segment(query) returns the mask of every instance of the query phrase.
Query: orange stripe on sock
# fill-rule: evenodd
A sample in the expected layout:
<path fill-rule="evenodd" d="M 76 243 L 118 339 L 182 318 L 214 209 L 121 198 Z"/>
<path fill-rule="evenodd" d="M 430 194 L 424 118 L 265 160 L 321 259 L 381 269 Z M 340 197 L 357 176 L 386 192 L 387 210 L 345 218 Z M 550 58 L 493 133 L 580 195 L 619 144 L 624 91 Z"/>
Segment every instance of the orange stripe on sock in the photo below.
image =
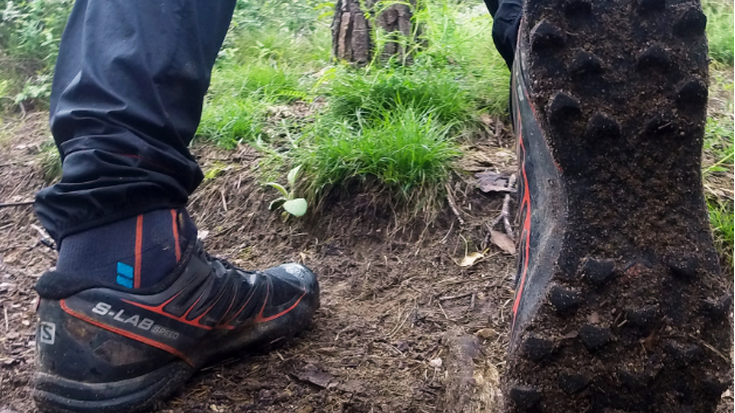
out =
<path fill-rule="evenodd" d="M 176 259 L 179 263 L 181 256 L 181 252 L 179 239 L 179 235 L 177 221 L 177 212 L 173 209 L 171 210 L 172 220 L 172 225 L 173 235 L 175 243 L 175 249 Z"/>
<path fill-rule="evenodd" d="M 142 232 L 143 228 L 143 216 L 144 215 L 140 214 L 137 219 L 136 229 L 135 250 L 135 256 L 134 279 L 134 288 L 140 288 L 141 284 L 142 251 L 142 241 L 143 236 Z"/>

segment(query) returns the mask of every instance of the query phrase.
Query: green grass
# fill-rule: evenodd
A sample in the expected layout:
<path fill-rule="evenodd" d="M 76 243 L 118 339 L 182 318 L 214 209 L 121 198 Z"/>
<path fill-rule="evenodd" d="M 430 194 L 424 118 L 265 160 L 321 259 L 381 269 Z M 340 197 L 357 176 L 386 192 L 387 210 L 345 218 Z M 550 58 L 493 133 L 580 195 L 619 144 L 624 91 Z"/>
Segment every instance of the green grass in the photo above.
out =
<path fill-rule="evenodd" d="M 430 2 L 416 18 L 422 25 L 422 48 L 413 55 L 412 64 L 406 66 L 375 60 L 368 67 L 357 68 L 330 63 L 331 42 L 330 14 L 306 23 L 304 19 L 260 19 L 259 15 L 271 13 L 262 7 L 253 12 L 254 3 L 238 11 L 215 70 L 197 136 L 229 148 L 248 141 L 265 153 L 260 170 L 271 180 L 274 166 L 286 170 L 296 165 L 304 165 L 302 182 L 309 183 L 303 188 L 313 200 L 333 188 L 360 188 L 362 183 L 383 188 L 394 199 L 420 202 L 436 195 L 453 168 L 453 160 L 460 155 L 456 139 L 465 129 L 472 128 L 479 114 L 486 113 L 501 115 L 507 112 L 508 70 L 492 44 L 490 30 L 492 22 L 484 6 L 470 8 L 447 1 Z M 270 113 L 273 106 L 298 102 L 322 101 L 327 100 L 303 122 L 285 122 L 275 125 Z M 314 7 L 321 12 L 332 8 Z M 378 49 L 383 40 L 378 36 Z"/>
<path fill-rule="evenodd" d="M 389 190 L 400 200 L 424 200 L 428 197 L 435 196 L 442 183 L 446 182 L 452 169 L 452 161 L 461 154 L 451 132 L 451 126 L 440 123 L 432 112 L 419 112 L 410 107 L 398 107 L 384 113 L 384 117 L 368 126 L 361 124 L 356 126 L 346 121 L 340 122 L 330 118 L 318 121 L 306 132 L 307 136 L 293 152 L 293 164 L 302 165 L 307 178 L 307 193 L 310 197 L 319 196 L 336 187 L 344 187 L 350 183 L 369 181 Z"/>
<path fill-rule="evenodd" d="M 734 234 L 735 229 L 733 224 L 735 217 L 733 213 L 733 204 L 731 200 L 729 202 L 718 199 L 714 199 L 710 198 L 708 201 L 709 217 L 716 249 L 718 250 L 721 260 L 725 265 L 724 272 L 731 272 L 726 269 L 732 269 L 733 265 L 733 245 L 735 245 Z"/>
<path fill-rule="evenodd" d="M 709 174 L 722 173 L 728 173 L 732 174 L 733 168 L 733 156 L 734 152 L 733 143 L 733 123 L 732 119 L 711 117 L 707 121 L 703 149 L 705 153 L 713 158 L 711 162 L 707 163 L 703 166 L 703 174 L 706 178 Z"/>
<path fill-rule="evenodd" d="M 302 90 L 300 74 L 284 65 L 269 64 L 259 60 L 256 64 L 245 66 L 231 65 L 216 68 L 213 74 L 213 81 L 204 103 L 204 108 L 197 136 L 203 139 L 212 141 L 221 146 L 231 148 L 242 142 L 251 142 L 263 137 L 269 109 L 273 105 L 292 102 L 297 99 L 308 99 L 307 94 Z"/>
<path fill-rule="evenodd" d="M 733 92 L 732 67 L 724 68 L 722 63 L 714 62 L 710 72 L 710 113 L 706 123 L 703 147 L 703 177 L 709 213 L 710 222 L 716 247 L 724 267 L 733 269 L 733 251 L 735 247 L 733 229 L 733 173 L 735 169 L 734 154 L 735 123 L 733 115 Z"/>
<path fill-rule="evenodd" d="M 343 69 L 338 71 L 327 92 L 332 114 L 338 118 L 369 125 L 383 120 L 385 112 L 396 110 L 400 107 L 411 108 L 418 112 L 432 112 L 437 120 L 446 123 L 454 122 L 461 123 L 470 119 L 474 108 L 470 102 L 468 93 L 457 80 L 456 76 L 451 71 L 413 66 L 408 68 L 389 68 L 374 70 L 369 74 L 362 70 Z"/>
<path fill-rule="evenodd" d="M 51 184 L 61 177 L 62 165 L 59 153 L 53 140 L 50 139 L 41 145 L 38 159 L 43 179 L 46 184 Z"/>
<path fill-rule="evenodd" d="M 708 18 L 706 31 L 708 36 L 710 57 L 715 61 L 730 67 L 733 67 L 734 49 L 733 41 L 734 37 L 734 23 L 733 4 L 731 0 L 705 0 L 703 3 L 703 9 Z"/>

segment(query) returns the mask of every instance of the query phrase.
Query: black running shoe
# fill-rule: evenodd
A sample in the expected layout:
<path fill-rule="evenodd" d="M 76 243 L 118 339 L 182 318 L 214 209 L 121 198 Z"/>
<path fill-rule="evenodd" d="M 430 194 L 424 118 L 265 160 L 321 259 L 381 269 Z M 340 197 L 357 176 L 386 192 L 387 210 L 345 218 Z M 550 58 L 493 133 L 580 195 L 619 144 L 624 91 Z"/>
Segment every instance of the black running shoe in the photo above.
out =
<path fill-rule="evenodd" d="M 512 109 L 520 156 L 520 256 L 511 338 L 504 378 L 507 412 L 569 413 L 574 412 L 713 412 L 733 374 L 730 360 L 732 328 L 728 321 L 733 297 L 722 275 L 710 232 L 701 179 L 701 151 L 706 116 L 708 67 L 705 17 L 697 0 L 617 0 L 600 2 L 587 0 L 528 0 L 525 5 L 512 77 Z"/>
<path fill-rule="evenodd" d="M 41 410 L 52 412 L 127 412 L 143 410 L 179 389 L 195 371 L 220 358 L 249 350 L 261 349 L 293 335 L 308 326 L 319 303 L 319 289 L 315 274 L 300 264 L 286 264 L 259 272 L 242 271 L 223 260 L 210 257 L 198 242 L 191 242 L 178 267 L 162 282 L 167 288 L 130 291 L 77 285 L 65 281 L 65 274 L 47 272 L 39 281 L 36 288 L 41 297 L 38 311 L 40 319 L 37 332 L 37 371 L 32 395 Z"/>

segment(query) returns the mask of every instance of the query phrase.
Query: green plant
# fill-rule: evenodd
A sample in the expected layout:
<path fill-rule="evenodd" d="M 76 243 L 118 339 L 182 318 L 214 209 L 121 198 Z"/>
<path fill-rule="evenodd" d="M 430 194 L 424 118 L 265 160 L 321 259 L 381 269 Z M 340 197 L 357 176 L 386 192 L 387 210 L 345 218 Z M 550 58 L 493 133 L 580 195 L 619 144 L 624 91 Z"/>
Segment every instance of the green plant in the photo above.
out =
<path fill-rule="evenodd" d="M 707 16 L 707 33 L 709 45 L 709 53 L 711 58 L 716 61 L 727 66 L 733 67 L 734 51 L 734 46 L 733 42 L 734 32 L 734 20 L 733 5 L 732 1 L 716 0 L 703 0 L 703 10 Z"/>
<path fill-rule="evenodd" d="M 41 145 L 38 161 L 43 179 L 46 184 L 52 183 L 62 176 L 62 164 L 60 155 L 56 146 L 53 140 L 49 139 Z"/>
<path fill-rule="evenodd" d="M 279 104 L 284 104 L 299 100 L 308 100 L 309 96 L 302 90 L 307 88 L 301 85 L 301 74 L 286 65 L 271 64 L 260 61 L 247 66 L 238 66 L 231 64 L 214 70 L 212 84 L 204 103 L 204 108 L 197 136 L 212 141 L 221 146 L 231 148 L 242 142 L 251 142 L 264 137 L 270 107 Z"/>
<path fill-rule="evenodd" d="M 0 0 L 0 79 L 6 81 L 4 96 L 13 99 L 14 105 L 29 100 L 40 102 L 44 107 L 50 92 L 50 82 L 53 72 L 53 66 L 56 60 L 60 38 L 73 4 L 73 0 Z"/>
<path fill-rule="evenodd" d="M 265 184 L 278 190 L 282 195 L 282 196 L 273 200 L 269 205 L 269 211 L 281 207 L 284 209 L 283 215 L 285 219 L 290 214 L 296 216 L 302 216 L 306 213 L 308 204 L 305 198 L 296 198 L 294 191 L 296 184 L 296 182 L 301 166 L 297 166 L 289 171 L 287 178 L 288 185 L 291 190 L 289 191 L 281 185 L 275 182 L 269 182 Z"/>
<path fill-rule="evenodd" d="M 48 72 L 28 79 L 20 92 L 16 94 L 13 100 L 15 104 L 21 104 L 27 101 L 36 101 L 47 102 L 50 96 L 51 92 L 52 76 Z"/>
<path fill-rule="evenodd" d="M 734 153 L 733 140 L 735 133 L 733 129 L 733 119 L 709 117 L 706 124 L 705 131 L 705 135 L 703 148 L 704 152 L 714 158 L 710 164 L 705 163 L 703 170 L 703 175 L 707 175 L 711 173 L 733 171 L 733 155 Z"/>

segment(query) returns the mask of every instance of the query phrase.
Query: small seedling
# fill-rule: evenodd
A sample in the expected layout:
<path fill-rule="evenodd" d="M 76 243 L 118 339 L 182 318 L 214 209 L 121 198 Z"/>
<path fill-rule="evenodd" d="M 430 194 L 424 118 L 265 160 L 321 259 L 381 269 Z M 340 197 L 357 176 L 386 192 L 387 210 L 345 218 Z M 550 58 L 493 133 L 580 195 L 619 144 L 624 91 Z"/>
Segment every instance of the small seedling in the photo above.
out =
<path fill-rule="evenodd" d="M 288 185 L 290 189 L 290 192 L 280 184 L 273 182 L 269 182 L 265 184 L 274 188 L 281 192 L 282 196 L 272 201 L 269 206 L 269 210 L 273 210 L 282 206 L 284 210 L 283 214 L 285 218 L 289 214 L 296 216 L 303 216 L 307 210 L 307 201 L 303 198 L 296 198 L 294 193 L 296 180 L 301 167 L 300 165 L 290 170 L 287 176 Z"/>

